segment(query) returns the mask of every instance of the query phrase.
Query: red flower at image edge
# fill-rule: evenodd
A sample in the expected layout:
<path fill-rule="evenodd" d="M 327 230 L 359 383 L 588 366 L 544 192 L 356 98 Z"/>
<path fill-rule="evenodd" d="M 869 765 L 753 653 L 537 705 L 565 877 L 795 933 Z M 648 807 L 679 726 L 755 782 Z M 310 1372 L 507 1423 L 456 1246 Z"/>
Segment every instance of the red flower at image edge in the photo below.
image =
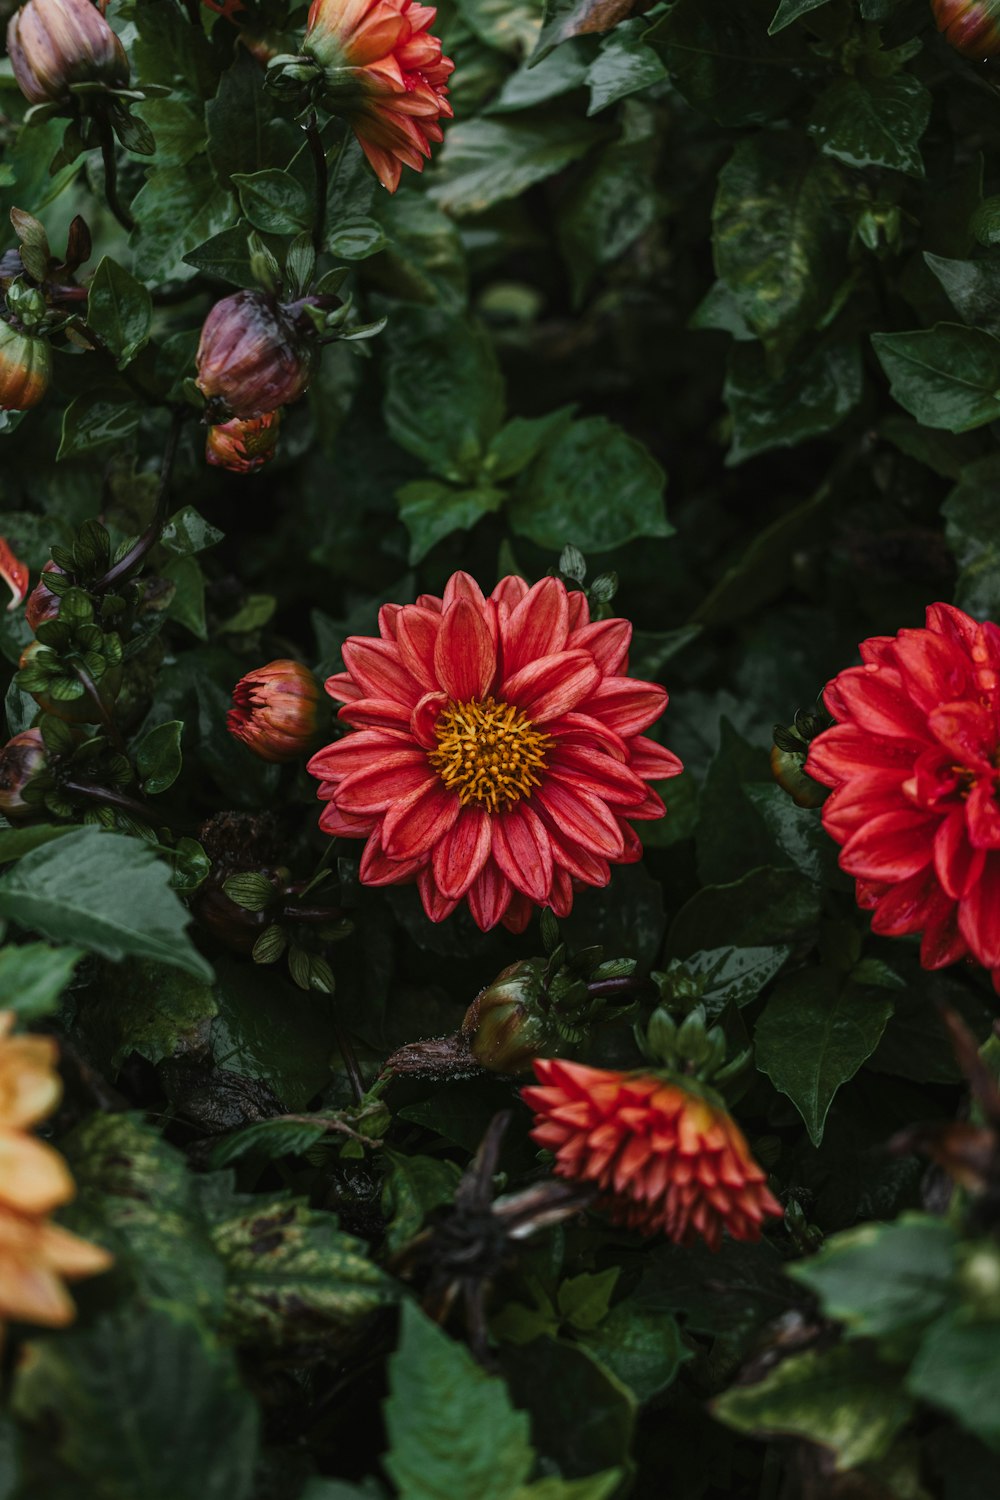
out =
<path fill-rule="evenodd" d="M 939 969 L 969 954 L 993 972 L 994 985 L 1000 987 L 1000 629 L 992 623 L 980 624 L 955 607 L 938 603 L 927 609 L 926 628 L 903 629 L 894 637 L 875 637 L 860 645 L 864 665 L 842 671 L 825 689 L 825 704 L 838 723 L 814 739 L 805 767 L 811 776 L 834 789 L 822 807 L 825 830 L 843 846 L 839 865 L 856 879 L 859 905 L 872 911 L 872 929 L 882 936 L 922 933 L 921 962 L 928 969 Z"/>
<path fill-rule="evenodd" d="M 367 839 L 360 869 L 362 882 L 378 886 L 416 882 L 429 919 L 444 920 L 464 898 L 481 930 L 502 922 L 513 931 L 523 931 L 534 905 L 549 906 L 561 917 L 571 909 L 574 886 L 605 886 L 612 864 L 638 861 L 643 848 L 629 821 L 659 818 L 666 808 L 648 783 L 674 776 L 683 769 L 677 757 L 642 735 L 667 705 L 664 688 L 625 676 L 632 626 L 619 618 L 590 623 L 586 598 L 551 577 L 530 588 L 520 577 L 503 578 L 487 600 L 469 575 L 456 573 L 440 599 L 423 594 L 413 606 L 384 605 L 380 615 L 381 638 L 349 637 L 342 650 L 347 671 L 328 680 L 327 691 L 345 704 L 338 716 L 356 731 L 317 753 L 308 764 L 328 802 L 319 825 L 330 834 Z"/>
<path fill-rule="evenodd" d="M 723 1107 L 679 1081 L 648 1074 L 602 1070 L 559 1059 L 536 1059 L 533 1066 L 540 1085 L 524 1088 L 521 1095 L 536 1115 L 532 1138 L 555 1154 L 557 1176 L 596 1184 L 604 1195 L 597 1204 L 615 1221 L 646 1235 L 662 1233 L 677 1244 L 690 1245 L 700 1237 L 717 1250 L 725 1229 L 735 1240 L 759 1240 L 764 1216 L 782 1216 L 782 1208 L 766 1186 L 766 1174 L 753 1159 L 741 1130 Z"/>
<path fill-rule="evenodd" d="M 312 0 L 303 47 L 325 67 L 328 108 L 348 119 L 359 143 L 382 185 L 392 193 L 398 188 L 403 164 L 420 172 L 433 144 L 444 140 L 439 120 L 453 116 L 446 85 L 455 65 L 443 55 L 441 41 L 429 33 L 437 10 L 408 0 Z"/>

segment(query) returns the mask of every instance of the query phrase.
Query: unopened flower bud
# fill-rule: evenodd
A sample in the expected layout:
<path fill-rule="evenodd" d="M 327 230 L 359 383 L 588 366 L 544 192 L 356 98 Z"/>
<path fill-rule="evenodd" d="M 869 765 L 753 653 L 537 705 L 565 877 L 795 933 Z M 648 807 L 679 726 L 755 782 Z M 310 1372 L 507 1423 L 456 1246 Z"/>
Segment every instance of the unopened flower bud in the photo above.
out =
<path fill-rule="evenodd" d="M 974 60 L 984 61 L 1000 53 L 1000 0 L 933 0 L 933 10 L 937 26 L 951 46 L 962 55 Z"/>
<path fill-rule="evenodd" d="M 211 465 L 221 467 L 235 473 L 250 473 L 262 467 L 273 457 L 280 427 L 281 413 L 277 410 L 252 419 L 234 418 L 209 428 L 206 439 L 206 460 Z"/>
<path fill-rule="evenodd" d="M 309 386 L 312 370 L 312 351 L 304 335 L 274 298 L 260 291 L 240 291 L 216 303 L 204 322 L 197 357 L 197 384 L 204 396 L 230 415 L 241 418 L 261 417 L 297 400 Z"/>
<path fill-rule="evenodd" d="M 51 356 L 49 346 L 45 340 L 17 330 L 0 319 L 0 410 L 25 411 L 33 407 L 44 397 L 51 379 Z"/>
<path fill-rule="evenodd" d="M 103 82 L 113 87 L 126 86 L 129 80 L 129 64 L 122 44 L 97 7 L 88 0 L 27 0 L 26 4 L 12 16 L 7 28 L 7 48 L 15 78 L 24 96 L 32 103 L 65 102 L 69 96 L 69 86 L 74 83 Z"/>
<path fill-rule="evenodd" d="M 490 1071 L 505 1073 L 518 1073 L 528 1069 L 533 1058 L 545 1055 L 555 1035 L 554 1028 L 541 1003 L 543 992 L 542 963 L 537 960 L 521 960 L 507 967 L 474 999 L 466 1014 L 460 1031 L 468 1039 L 471 1055 L 480 1065 Z"/>
<path fill-rule="evenodd" d="M 791 798 L 795 805 L 804 808 L 814 808 L 822 805 L 828 795 L 828 789 L 822 786 L 804 771 L 806 746 L 801 753 L 785 750 L 775 743 L 772 747 L 770 758 L 771 773 L 774 780 Z"/>
<path fill-rule="evenodd" d="M 59 612 L 59 598 L 45 585 L 44 574 L 49 573 L 60 573 L 64 572 L 54 561 L 48 560 L 42 570 L 42 576 L 28 597 L 25 606 L 25 618 L 32 631 L 36 631 L 40 624 L 57 616 Z"/>
<path fill-rule="evenodd" d="M 319 688 L 315 678 L 307 668 L 292 660 L 279 659 L 249 673 L 240 680 L 233 690 L 233 707 L 227 714 L 227 726 L 230 732 L 245 743 L 258 757 L 271 762 L 286 762 L 308 752 L 315 737 L 318 723 Z"/>
<path fill-rule="evenodd" d="M 0 752 L 0 811 L 12 824 L 22 820 L 34 810 L 22 795 L 25 785 L 46 765 L 46 753 L 40 729 L 31 728 L 13 737 Z"/>

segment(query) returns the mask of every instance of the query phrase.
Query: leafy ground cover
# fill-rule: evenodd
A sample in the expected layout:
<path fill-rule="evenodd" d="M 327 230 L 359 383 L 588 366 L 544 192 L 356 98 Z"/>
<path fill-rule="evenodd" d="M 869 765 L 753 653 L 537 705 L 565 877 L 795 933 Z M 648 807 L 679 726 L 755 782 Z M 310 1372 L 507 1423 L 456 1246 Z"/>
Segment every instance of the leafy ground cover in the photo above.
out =
<path fill-rule="evenodd" d="M 0 1449 L 2 1500 L 612 1500 L 993 1500 L 1000 1485 L 1000 1090 L 994 978 L 1000 971 L 1000 631 L 1000 409 L 1000 192 L 994 1 L 725 0 L 445 0 L 435 17 L 404 3 L 134 0 L 30 0 L 12 21 L 0 84 L 0 569 L 13 597 L 0 622 L 8 742 L 0 763 L 0 1312 L 5 1324 Z"/>

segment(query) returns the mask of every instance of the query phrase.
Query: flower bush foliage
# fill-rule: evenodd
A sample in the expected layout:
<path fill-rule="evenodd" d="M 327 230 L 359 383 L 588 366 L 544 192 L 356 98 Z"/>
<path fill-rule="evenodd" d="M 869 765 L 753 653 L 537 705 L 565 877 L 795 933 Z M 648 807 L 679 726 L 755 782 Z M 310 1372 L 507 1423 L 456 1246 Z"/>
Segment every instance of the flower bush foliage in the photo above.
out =
<path fill-rule="evenodd" d="M 994 1033 L 1000 965 L 1000 71 L 996 0 L 452 0 L 224 0 L 4 0 L 8 55 L 0 79 L 0 630 L 6 726 L 0 749 L 0 1496 L 62 1500 L 975 1500 L 1000 1494 L 1000 1043 Z"/>

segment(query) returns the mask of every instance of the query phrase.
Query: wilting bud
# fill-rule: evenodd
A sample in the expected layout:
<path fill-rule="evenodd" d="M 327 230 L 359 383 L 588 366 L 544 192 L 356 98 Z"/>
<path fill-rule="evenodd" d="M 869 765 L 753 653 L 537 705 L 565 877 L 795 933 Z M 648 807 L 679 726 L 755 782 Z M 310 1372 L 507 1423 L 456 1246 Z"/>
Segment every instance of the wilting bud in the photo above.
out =
<path fill-rule="evenodd" d="M 268 294 L 258 291 L 241 291 L 217 302 L 204 322 L 197 357 L 197 385 L 207 399 L 232 416 L 243 418 L 260 417 L 297 400 L 309 386 L 312 370 L 312 352 L 305 337 L 285 310 Z"/>
<path fill-rule="evenodd" d="M 545 1055 L 555 1034 L 553 1025 L 542 1007 L 544 964 L 539 960 L 521 960 L 507 967 L 472 1002 L 462 1023 L 461 1033 L 467 1039 L 472 1057 L 486 1070 L 509 1074 L 528 1070 L 533 1058 Z"/>
<path fill-rule="evenodd" d="M 47 620 L 55 618 L 59 612 L 59 599 L 45 584 L 44 577 L 46 573 L 60 573 L 64 571 L 50 559 L 42 569 L 42 576 L 28 597 L 25 606 L 25 618 L 32 631 L 37 631 L 38 626 Z"/>
<path fill-rule="evenodd" d="M 227 726 L 230 732 L 245 743 L 259 757 L 270 762 L 285 762 L 307 753 L 315 738 L 318 721 L 319 688 L 315 678 L 307 668 L 292 660 L 278 659 L 244 676 L 233 689 L 233 708 L 227 713 Z"/>
<path fill-rule="evenodd" d="M 209 428 L 206 439 L 206 460 L 211 465 L 221 467 L 235 473 L 250 473 L 262 467 L 273 457 L 280 427 L 281 413 L 276 411 L 249 419 L 235 418 Z"/>
<path fill-rule="evenodd" d="M 25 411 L 35 406 L 45 395 L 51 379 L 51 356 L 49 346 L 45 340 L 17 330 L 0 319 L 0 410 Z"/>
<path fill-rule="evenodd" d="M 17 823 L 35 811 L 22 796 L 26 784 L 46 765 L 46 753 L 40 729 L 31 728 L 13 737 L 0 752 L 0 810 L 10 823 Z"/>
<path fill-rule="evenodd" d="M 933 10 L 937 26 L 951 46 L 962 55 L 971 59 L 984 61 L 1000 53 L 1000 0 L 933 0 Z"/>
<path fill-rule="evenodd" d="M 129 82 L 129 64 L 122 44 L 97 7 L 88 0 L 29 0 L 11 19 L 7 31 L 7 48 L 15 78 L 24 96 L 32 103 L 65 102 L 69 96 L 69 84 L 88 82 L 103 82 L 113 87 L 123 87 Z"/>

